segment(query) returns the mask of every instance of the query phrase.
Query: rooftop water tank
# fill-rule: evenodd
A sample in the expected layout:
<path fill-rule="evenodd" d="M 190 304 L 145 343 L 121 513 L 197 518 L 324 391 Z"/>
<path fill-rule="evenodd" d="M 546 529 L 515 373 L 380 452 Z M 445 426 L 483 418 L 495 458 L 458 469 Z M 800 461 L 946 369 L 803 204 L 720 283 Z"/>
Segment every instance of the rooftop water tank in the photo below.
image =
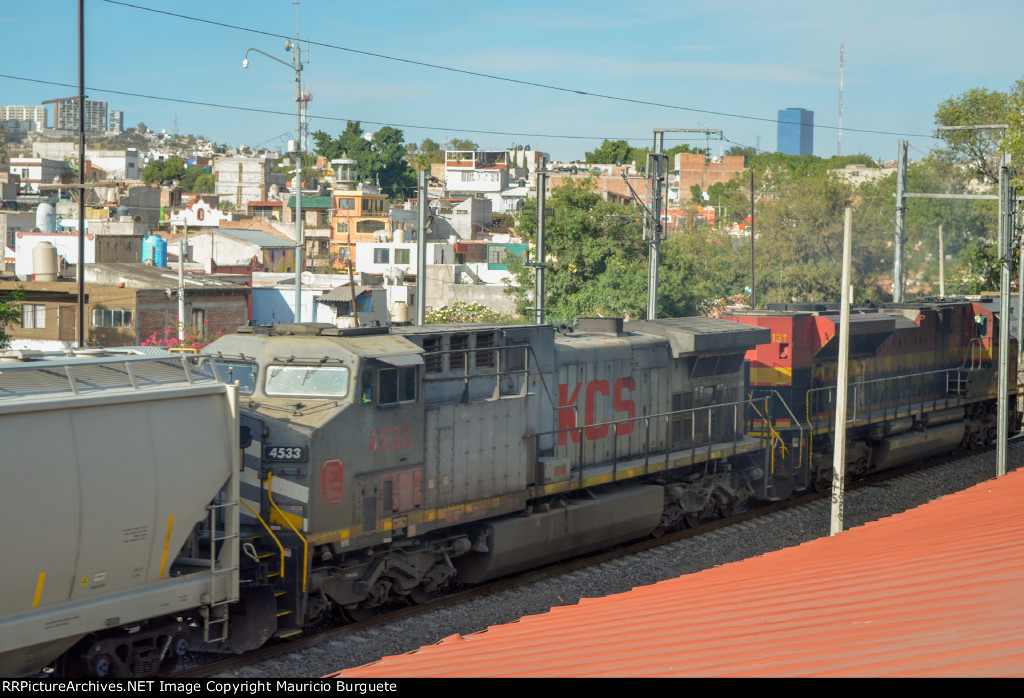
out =
<path fill-rule="evenodd" d="M 51 233 L 56 232 L 56 215 L 54 206 L 51 203 L 40 203 L 36 211 L 36 222 L 35 226 L 40 231 L 46 233 Z"/>
<path fill-rule="evenodd" d="M 36 281 L 56 281 L 58 278 L 58 269 L 57 252 L 55 246 L 49 242 L 44 241 L 37 244 L 33 249 L 33 263 L 34 277 Z"/>

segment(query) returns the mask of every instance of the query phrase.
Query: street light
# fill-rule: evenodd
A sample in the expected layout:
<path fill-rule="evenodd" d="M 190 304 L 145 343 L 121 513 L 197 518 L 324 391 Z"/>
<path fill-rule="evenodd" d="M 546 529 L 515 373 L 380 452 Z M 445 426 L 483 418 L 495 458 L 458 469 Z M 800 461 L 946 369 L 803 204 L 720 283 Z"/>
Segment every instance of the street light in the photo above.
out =
<path fill-rule="evenodd" d="M 301 274 L 303 270 L 304 244 L 302 206 L 301 202 L 302 192 L 301 172 L 303 148 L 302 144 L 301 113 L 301 52 L 297 33 L 295 46 L 288 40 L 285 44 L 285 51 L 290 53 L 294 47 L 293 60 L 290 64 L 256 48 L 247 49 L 242 64 L 243 70 L 249 66 L 248 56 L 249 52 L 256 52 L 294 70 L 295 74 L 296 129 L 296 144 L 294 153 L 296 160 L 295 180 L 296 222 L 295 299 L 294 322 L 301 322 Z"/>

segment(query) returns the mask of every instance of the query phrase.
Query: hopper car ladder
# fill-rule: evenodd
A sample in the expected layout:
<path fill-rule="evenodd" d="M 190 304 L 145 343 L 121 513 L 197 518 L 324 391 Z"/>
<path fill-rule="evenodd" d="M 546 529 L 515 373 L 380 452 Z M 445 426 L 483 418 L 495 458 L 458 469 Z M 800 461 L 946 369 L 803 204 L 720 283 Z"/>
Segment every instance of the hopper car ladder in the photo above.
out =
<path fill-rule="evenodd" d="M 210 562 L 209 566 L 210 580 L 209 603 L 201 609 L 204 617 L 203 636 L 204 642 L 223 642 L 227 640 L 229 631 L 228 624 L 230 605 L 233 600 L 227 592 L 232 586 L 237 587 L 237 579 L 240 568 L 237 550 L 239 535 L 237 511 L 238 500 L 208 505 L 210 516 Z M 225 531 L 218 536 L 217 513 L 222 510 L 225 512 Z M 225 564 L 219 564 L 218 543 L 222 552 L 228 551 Z M 234 510 L 236 515 L 232 516 L 230 510 Z M 233 575 L 235 583 L 231 584 Z"/>

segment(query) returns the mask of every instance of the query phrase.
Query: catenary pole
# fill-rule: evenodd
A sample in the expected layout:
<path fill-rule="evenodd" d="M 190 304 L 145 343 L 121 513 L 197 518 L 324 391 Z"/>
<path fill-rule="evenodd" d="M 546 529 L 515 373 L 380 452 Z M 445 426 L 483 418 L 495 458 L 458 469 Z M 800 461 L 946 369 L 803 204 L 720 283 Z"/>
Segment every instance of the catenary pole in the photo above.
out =
<path fill-rule="evenodd" d="M 545 280 L 544 276 L 546 255 L 544 238 L 546 217 L 545 209 L 546 201 L 547 172 L 545 158 L 539 157 L 537 163 L 537 207 L 536 250 L 535 273 L 535 323 L 540 324 L 545 324 Z"/>
<path fill-rule="evenodd" d="M 903 247 L 906 240 L 905 233 L 905 224 L 906 202 L 904 194 L 906 187 L 908 141 L 900 140 L 898 146 L 895 223 L 894 245 L 893 298 L 894 302 L 899 303 L 903 301 Z"/>
<path fill-rule="evenodd" d="M 654 129 L 653 176 L 651 202 L 652 218 L 650 231 L 649 252 L 649 282 L 647 319 L 657 319 L 661 231 L 662 231 L 662 218 L 661 197 L 663 177 L 663 152 L 664 130 Z"/>

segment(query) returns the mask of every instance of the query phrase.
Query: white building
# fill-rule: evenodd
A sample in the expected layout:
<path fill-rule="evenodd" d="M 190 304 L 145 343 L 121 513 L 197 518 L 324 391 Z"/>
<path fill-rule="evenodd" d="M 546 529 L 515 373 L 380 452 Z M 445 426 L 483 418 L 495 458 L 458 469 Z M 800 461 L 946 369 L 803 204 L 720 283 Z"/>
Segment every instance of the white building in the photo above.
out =
<path fill-rule="evenodd" d="M 11 158 L 9 162 L 9 172 L 20 175 L 23 192 L 39 193 L 39 184 L 50 184 L 59 179 L 66 171 L 64 162 L 45 158 Z"/>
<path fill-rule="evenodd" d="M 141 180 L 141 155 L 136 149 L 127 149 L 125 150 L 86 150 L 86 159 L 104 171 L 103 179 L 112 180 Z"/>
<path fill-rule="evenodd" d="M 405 275 L 415 275 L 418 262 L 417 242 L 388 242 L 383 240 L 379 242 L 358 242 L 353 245 L 355 249 L 356 271 L 387 276 L 394 269 L 400 270 Z M 454 244 L 427 242 L 427 265 L 450 264 L 455 263 L 455 253 Z"/>
<path fill-rule="evenodd" d="M 445 187 L 451 193 L 477 194 L 492 193 L 497 194 L 508 187 L 507 151 L 445 151 Z"/>
<path fill-rule="evenodd" d="M 185 208 L 178 211 L 172 212 L 170 220 L 172 226 L 187 226 L 191 228 L 218 227 L 222 221 L 233 221 L 233 212 L 224 212 L 208 203 L 201 198 L 197 198 L 194 202 Z"/>

